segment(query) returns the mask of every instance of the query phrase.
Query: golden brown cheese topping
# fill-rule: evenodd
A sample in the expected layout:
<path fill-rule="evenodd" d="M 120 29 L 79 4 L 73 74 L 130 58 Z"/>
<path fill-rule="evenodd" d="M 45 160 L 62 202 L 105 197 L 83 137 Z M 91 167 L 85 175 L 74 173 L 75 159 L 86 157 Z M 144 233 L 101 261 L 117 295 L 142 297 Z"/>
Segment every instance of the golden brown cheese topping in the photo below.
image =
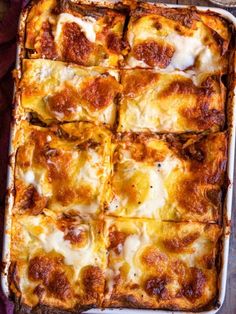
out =
<path fill-rule="evenodd" d="M 225 133 L 218 133 L 205 136 L 186 136 L 186 139 L 168 136 L 164 139 L 157 136 L 140 135 L 138 136 L 126 136 L 118 143 L 114 156 L 113 174 L 111 180 L 111 184 L 110 192 L 106 194 L 107 198 L 107 213 L 111 215 L 122 217 L 139 217 L 154 218 L 158 220 L 187 221 L 213 221 L 217 223 L 221 209 L 222 191 L 224 183 L 224 174 L 226 169 L 227 143 L 227 138 Z"/>
<path fill-rule="evenodd" d="M 221 77 L 207 73 L 197 76 L 182 72 L 166 73 L 159 73 L 153 70 L 137 69 L 135 70 L 124 70 L 121 74 L 121 82 L 123 89 L 119 114 L 119 122 L 118 131 L 129 131 L 138 132 L 143 131 L 162 132 L 177 132 L 175 133 L 194 131 L 198 132 L 210 129 L 213 130 L 218 130 L 224 126 L 225 118 L 225 88 L 221 81 Z"/>
<path fill-rule="evenodd" d="M 110 66 L 117 66 L 119 61 L 123 59 L 122 52 L 125 48 L 123 40 L 123 30 L 125 22 L 125 15 L 121 12 L 106 8 L 95 7 L 67 2 L 60 2 L 59 6 L 54 0 L 44 0 L 33 6 L 27 18 L 26 37 L 26 48 L 30 49 L 30 57 L 35 58 L 39 58 L 54 59 L 63 61 L 72 62 L 85 66 L 93 66 L 97 65 Z"/>
<path fill-rule="evenodd" d="M 226 176 L 228 127 L 225 103 L 227 92 L 224 85 L 231 51 L 231 26 L 222 16 L 210 11 L 199 11 L 194 8 L 172 8 L 146 3 L 128 1 L 106 5 L 99 2 L 87 4 L 82 1 L 40 0 L 27 7 L 24 15 L 26 29 L 20 34 L 23 45 L 17 87 L 16 125 L 13 134 L 13 177 L 12 194 L 14 201 L 8 210 L 11 215 L 11 239 L 8 278 L 9 291 L 16 304 L 15 311 L 25 313 L 84 312 L 91 308 L 127 308 L 202 311 L 213 308 L 218 297 L 219 283 L 223 205 L 227 184 Z"/>
<path fill-rule="evenodd" d="M 48 129 L 29 125 L 28 123 L 24 123 L 20 131 L 24 141 L 19 146 L 16 158 L 16 177 L 15 181 L 16 197 L 14 211 L 22 214 L 27 213 L 35 215 L 39 214 L 46 208 L 52 209 L 56 212 L 67 211 L 73 211 L 85 215 L 92 215 L 99 214 L 103 209 L 103 200 L 106 182 L 109 178 L 110 164 L 109 154 L 110 150 L 110 134 L 105 130 L 94 126 L 88 123 L 68 124 Z"/>
<path fill-rule="evenodd" d="M 21 96 L 22 104 L 22 109 L 26 112 L 30 112 L 36 114 L 43 121 L 47 123 L 71 121 L 92 121 L 96 123 L 103 123 L 109 126 L 113 126 L 116 116 L 116 110 L 117 98 L 122 89 L 119 83 L 119 74 L 117 71 L 99 67 L 85 68 L 56 61 L 44 60 L 41 59 L 37 60 L 24 60 L 23 66 L 24 68 L 24 73 L 20 84 L 22 92 Z"/>
<path fill-rule="evenodd" d="M 79 309 L 88 306 L 101 306 L 103 292 L 105 281 L 105 270 L 106 260 L 105 247 L 101 234 L 103 225 L 101 221 L 84 221 L 75 215 L 63 215 L 59 218 L 51 211 L 45 210 L 43 215 L 34 216 L 24 215 L 17 215 L 13 217 L 12 243 L 11 260 L 11 274 L 15 279 L 11 284 L 11 289 L 15 292 L 17 296 L 21 295 L 23 303 L 29 306 L 33 307 L 39 304 L 49 305 L 66 309 L 76 307 Z"/>
<path fill-rule="evenodd" d="M 164 8 L 146 3 L 140 3 L 131 11 L 131 15 L 126 36 L 130 49 L 125 62 L 126 66 L 131 68 L 138 67 L 146 68 L 149 67 L 170 71 L 179 70 L 193 70 L 198 73 L 208 71 L 219 73 L 223 73 L 227 72 L 227 52 L 230 40 L 230 30 L 222 18 L 213 13 L 209 13 L 209 20 L 207 13 L 203 14 L 193 9 L 182 9 Z"/>
<path fill-rule="evenodd" d="M 106 245 L 109 251 L 108 260 L 108 269 L 106 275 L 105 305 L 111 307 L 156 308 L 173 309 L 177 310 L 182 309 L 196 309 L 211 301 L 215 294 L 217 283 L 215 260 L 215 246 L 220 235 L 220 228 L 216 225 L 209 225 L 194 223 L 182 223 L 158 222 L 151 220 L 137 219 L 121 219 L 107 218 L 105 230 L 106 238 Z"/>

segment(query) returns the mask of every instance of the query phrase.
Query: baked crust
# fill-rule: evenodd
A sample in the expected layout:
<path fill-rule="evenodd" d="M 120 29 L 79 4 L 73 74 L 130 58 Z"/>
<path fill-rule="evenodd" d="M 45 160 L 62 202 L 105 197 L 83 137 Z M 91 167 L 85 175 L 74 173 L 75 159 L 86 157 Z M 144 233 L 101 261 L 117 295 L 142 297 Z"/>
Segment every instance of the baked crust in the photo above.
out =
<path fill-rule="evenodd" d="M 15 313 L 55 314 L 79 313 L 90 308 L 116 307 L 198 311 L 213 308 L 217 302 L 219 269 L 217 265 L 221 252 L 220 244 L 224 196 L 227 185 L 226 170 L 228 137 L 225 100 L 225 75 L 228 70 L 231 33 L 229 23 L 219 15 L 210 11 L 200 12 L 195 8 L 175 9 L 130 1 L 112 5 L 89 5 L 84 1 L 36 0 L 28 8 L 25 27 L 24 60 L 21 54 L 21 80 L 17 84 L 18 103 L 15 116 L 16 123 L 13 141 L 14 177 L 14 205 L 12 209 L 11 264 L 8 274 L 10 293 L 16 304 Z"/>

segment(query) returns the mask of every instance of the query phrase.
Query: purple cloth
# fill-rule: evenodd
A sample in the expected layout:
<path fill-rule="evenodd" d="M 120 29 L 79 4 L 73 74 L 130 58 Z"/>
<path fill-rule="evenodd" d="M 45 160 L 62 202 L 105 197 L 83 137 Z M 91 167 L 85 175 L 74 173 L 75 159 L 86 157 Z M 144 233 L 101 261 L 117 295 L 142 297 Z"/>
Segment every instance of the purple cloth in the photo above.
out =
<path fill-rule="evenodd" d="M 2 244 L 4 221 L 4 209 L 6 185 L 6 179 L 8 159 L 8 152 L 9 134 L 11 118 L 13 83 L 11 71 L 14 67 L 16 55 L 16 39 L 18 20 L 21 9 L 25 6 L 28 1 L 26 0 L 10 0 L 10 4 L 4 17 L 0 24 L 0 175 L 1 173 L 0 182 L 0 252 L 2 252 Z M 6 298 L 0 286 L 0 314 L 12 314 L 14 310 L 13 304 Z"/>

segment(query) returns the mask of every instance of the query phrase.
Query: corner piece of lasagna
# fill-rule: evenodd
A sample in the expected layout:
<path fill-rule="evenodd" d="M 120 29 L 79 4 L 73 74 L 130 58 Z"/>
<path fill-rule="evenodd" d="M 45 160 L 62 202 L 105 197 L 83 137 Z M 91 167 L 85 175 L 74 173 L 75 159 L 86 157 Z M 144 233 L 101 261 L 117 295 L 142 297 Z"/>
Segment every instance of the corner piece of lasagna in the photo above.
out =
<path fill-rule="evenodd" d="M 26 25 L 26 42 L 25 46 L 28 50 L 31 58 L 42 58 L 72 62 L 80 65 L 87 66 L 101 65 L 102 66 L 117 66 L 119 62 L 123 59 L 122 52 L 125 48 L 123 40 L 123 30 L 126 18 L 124 14 L 115 10 L 103 7 L 97 7 L 93 5 L 80 4 L 69 1 L 42 0 L 33 6 L 27 18 Z"/>
<path fill-rule="evenodd" d="M 127 67 L 140 67 L 144 68 L 148 67 L 167 70 L 167 71 L 180 70 L 188 70 L 193 69 L 197 72 L 201 72 L 210 71 L 218 73 L 223 73 L 227 72 L 228 59 L 227 58 L 228 48 L 231 34 L 226 21 L 215 13 L 210 12 L 202 13 L 193 8 L 178 9 L 162 7 L 146 3 L 140 3 L 131 11 L 131 15 L 126 36 L 130 47 L 130 51 L 126 60 Z"/>
<path fill-rule="evenodd" d="M 65 215 L 57 216 L 49 210 L 45 210 L 43 214 L 36 216 L 26 215 L 14 215 L 13 220 L 11 250 L 11 265 L 9 271 L 9 283 L 11 290 L 20 301 L 22 306 L 27 306 L 34 309 L 38 307 L 47 306 L 51 309 L 58 308 L 66 310 L 80 311 L 89 307 L 98 307 L 102 305 L 105 280 L 106 257 L 104 241 L 102 237 L 103 225 L 103 221 L 83 220 L 76 215 Z"/>
<path fill-rule="evenodd" d="M 105 229 L 106 237 L 106 246 L 108 249 L 108 267 L 106 273 L 106 286 L 104 304 L 109 307 L 143 308 L 154 309 L 185 310 L 196 310 L 208 304 L 215 298 L 217 291 L 217 271 L 215 261 L 217 250 L 217 244 L 220 234 L 220 226 L 212 224 L 157 222 L 152 220 L 136 219 L 113 219 L 111 218 L 106 220 L 106 225 Z"/>

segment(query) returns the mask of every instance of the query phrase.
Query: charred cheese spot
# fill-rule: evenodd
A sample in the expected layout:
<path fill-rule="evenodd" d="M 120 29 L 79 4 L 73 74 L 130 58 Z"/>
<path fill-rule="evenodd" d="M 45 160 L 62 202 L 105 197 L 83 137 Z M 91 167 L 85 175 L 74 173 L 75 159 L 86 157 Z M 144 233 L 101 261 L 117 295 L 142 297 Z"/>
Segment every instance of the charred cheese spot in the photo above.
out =
<path fill-rule="evenodd" d="M 117 54 L 121 52 L 124 47 L 124 45 L 121 38 L 117 35 L 113 33 L 109 33 L 107 36 L 107 48 L 112 52 Z"/>
<path fill-rule="evenodd" d="M 37 295 L 40 301 L 42 300 L 46 293 L 46 289 L 42 286 L 44 285 L 38 285 L 34 288 L 33 293 Z"/>
<path fill-rule="evenodd" d="M 167 266 L 168 259 L 166 255 L 155 247 L 149 246 L 144 250 L 144 251 L 141 258 L 143 263 L 149 267 L 154 267 L 157 272 L 160 273 L 164 271 Z"/>
<path fill-rule="evenodd" d="M 45 285 L 47 285 L 49 283 L 50 277 L 55 268 L 56 264 L 54 260 L 45 256 L 36 256 L 29 261 L 28 275 L 30 280 L 37 281 L 42 280 Z"/>
<path fill-rule="evenodd" d="M 73 294 L 72 289 L 72 288 L 66 275 L 62 272 L 54 272 L 47 286 L 49 292 L 55 297 L 59 299 L 63 299 L 64 300 L 72 297 Z"/>
<path fill-rule="evenodd" d="M 136 59 L 144 62 L 151 67 L 157 66 L 161 68 L 165 68 L 170 64 L 171 60 L 172 57 L 175 51 L 174 47 L 173 47 L 169 44 L 161 42 L 151 41 L 153 40 L 148 40 L 134 46 L 133 50 L 133 54 Z"/>
<path fill-rule="evenodd" d="M 198 128 L 203 129 L 208 129 L 215 125 L 223 126 L 225 121 L 225 117 L 224 112 L 214 109 L 210 109 L 210 104 L 207 102 L 203 102 L 199 104 L 199 106 L 192 109 L 186 108 L 182 110 L 182 114 L 192 123 L 198 126 Z"/>
<path fill-rule="evenodd" d="M 201 297 L 206 284 L 206 277 L 203 272 L 199 269 L 195 267 L 194 267 L 190 269 L 190 278 L 188 283 L 183 285 L 183 289 L 182 292 L 185 297 L 191 300 L 193 300 Z"/>
<path fill-rule="evenodd" d="M 87 231 L 81 228 L 74 226 L 70 226 L 66 232 L 65 230 L 65 234 L 64 239 L 67 240 L 68 240 L 73 244 L 80 247 L 84 247 L 88 241 L 88 236 Z"/>
<path fill-rule="evenodd" d="M 84 286 L 87 293 L 97 294 L 102 293 L 104 288 L 105 280 L 102 270 L 98 267 L 96 266 L 88 266 L 82 270 L 82 281 Z"/>
<path fill-rule="evenodd" d="M 120 245 L 123 245 L 126 239 L 127 235 L 126 233 L 114 230 L 114 231 L 109 232 L 109 238 L 110 244 L 108 248 L 109 250 L 113 249 L 115 252 L 119 254 L 121 250 L 120 249 Z"/>
<path fill-rule="evenodd" d="M 52 31 L 52 25 L 48 22 L 44 22 L 42 25 L 42 33 L 40 37 L 40 41 L 38 47 L 38 51 L 42 57 L 46 58 L 47 59 L 56 59 L 57 57 L 56 46 L 55 48 L 54 37 Z"/>
<path fill-rule="evenodd" d="M 73 118 L 74 115 L 76 111 L 78 105 L 79 95 L 76 89 L 71 86 L 68 85 L 62 90 L 48 97 L 47 102 L 47 108 L 48 110 L 51 114 L 53 116 L 58 120 L 65 120 L 68 118 Z"/>
<path fill-rule="evenodd" d="M 159 76 L 158 73 L 155 73 L 147 70 L 145 71 L 138 71 L 134 73 L 124 72 L 122 78 L 123 83 L 124 81 L 124 95 L 127 97 L 133 98 L 138 94 L 142 93 L 148 87 L 158 80 Z"/>
<path fill-rule="evenodd" d="M 158 14 L 159 14 L 167 18 L 177 22 L 186 27 L 192 29 L 196 29 L 196 24 L 200 19 L 199 15 L 194 10 L 188 9 L 187 10 L 175 9 L 164 10 L 160 8 L 160 10 L 158 10 Z"/>
<path fill-rule="evenodd" d="M 110 76 L 104 76 L 102 77 L 96 77 L 96 78 L 85 83 L 81 89 L 81 98 L 84 103 L 93 111 L 100 110 L 106 108 L 114 99 L 118 93 L 121 89 L 120 85 L 119 84 L 114 77 Z"/>
<path fill-rule="evenodd" d="M 210 202 L 216 206 L 219 204 L 221 204 L 222 200 L 222 191 L 219 189 L 210 189 L 206 191 L 206 196 Z"/>
<path fill-rule="evenodd" d="M 167 239 L 163 240 L 163 243 L 164 245 L 169 251 L 178 253 L 183 251 L 190 245 L 200 237 L 200 235 L 198 232 L 194 232 L 196 233 L 189 234 L 182 238 L 174 237 L 176 238 L 171 239 Z"/>
<path fill-rule="evenodd" d="M 152 162 L 158 161 L 160 162 L 164 160 L 165 158 L 164 154 L 163 152 L 159 150 L 140 143 L 136 143 L 135 145 L 127 145 L 130 151 L 131 155 L 134 160 L 139 162 L 143 161 Z"/>
<path fill-rule="evenodd" d="M 16 203 L 20 210 L 24 211 L 28 211 L 30 214 L 35 215 L 42 213 L 42 212 L 46 206 L 48 201 L 47 197 L 41 196 L 39 194 L 36 189 L 33 185 L 29 185 L 24 191 L 23 194 L 17 195 L 16 199 Z"/>
<path fill-rule="evenodd" d="M 161 299 L 167 299 L 168 297 L 168 291 L 166 287 L 166 286 L 169 282 L 169 278 L 165 276 L 161 277 L 154 277 L 147 280 L 144 285 L 144 288 L 147 294 L 151 296 L 154 296 Z"/>
<path fill-rule="evenodd" d="M 77 188 L 61 185 L 59 180 L 58 182 L 54 182 L 55 196 L 56 198 L 61 204 L 65 205 L 69 205 L 72 201 L 76 200 L 82 204 L 88 205 L 92 202 L 94 194 L 92 189 L 89 185 L 85 186 L 86 185 L 80 185 L 80 187 L 76 189 Z"/>
<path fill-rule="evenodd" d="M 181 191 L 178 192 L 176 196 L 179 205 L 187 211 L 194 212 L 195 212 L 201 215 L 205 212 L 206 208 L 208 208 L 209 204 L 204 194 L 204 192 L 202 193 L 199 189 L 200 183 L 198 179 L 191 179 L 189 180 L 183 180 L 181 183 Z M 202 185 L 201 190 L 208 189 L 203 186 Z M 204 177 L 204 172 L 203 175 Z"/>
<path fill-rule="evenodd" d="M 94 44 L 88 40 L 77 24 L 73 22 L 74 23 L 65 23 L 63 27 L 63 59 L 66 61 L 70 62 L 74 62 L 81 65 L 88 65 L 89 57 L 92 52 L 94 48 Z"/>

